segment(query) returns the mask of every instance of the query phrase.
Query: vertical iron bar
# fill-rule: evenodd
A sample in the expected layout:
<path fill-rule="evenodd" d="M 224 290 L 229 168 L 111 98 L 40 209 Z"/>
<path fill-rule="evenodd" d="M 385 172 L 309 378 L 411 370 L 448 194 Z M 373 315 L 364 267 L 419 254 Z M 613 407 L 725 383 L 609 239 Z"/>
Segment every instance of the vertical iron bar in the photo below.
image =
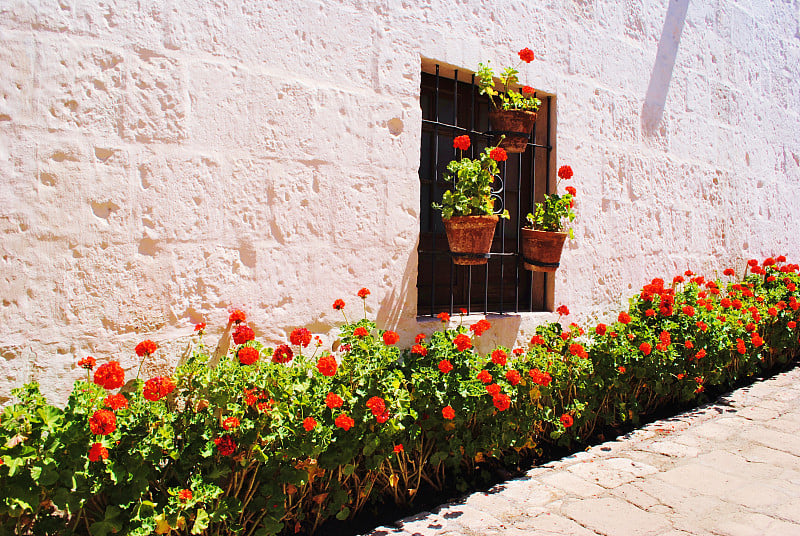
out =
<path fill-rule="evenodd" d="M 521 199 L 521 185 L 522 177 L 523 157 L 524 151 L 520 156 L 519 161 L 519 165 L 517 177 L 517 216 L 516 227 L 517 231 L 516 248 L 517 257 L 515 259 L 515 312 L 519 313 L 519 296 L 520 274 L 520 266 L 519 257 L 521 245 L 521 229 L 523 221 Z M 529 149 L 532 155 L 534 154 L 534 150 L 526 147 L 526 153 Z"/>
<path fill-rule="evenodd" d="M 504 313 L 504 284 L 505 244 L 506 224 L 505 220 L 501 218 L 501 253 L 503 254 L 500 258 L 500 290 L 499 311 L 500 315 Z M 502 207 L 504 211 L 506 208 L 506 187 L 505 189 L 507 166 L 507 162 L 503 162 L 502 171 L 500 178 L 502 193 Z M 486 291 L 488 294 L 488 280 Z M 487 270 L 487 280 L 488 278 L 488 268 Z"/>
<path fill-rule="evenodd" d="M 438 171 L 439 120 L 439 73 L 440 69 L 437 63 L 435 68 L 434 113 L 434 151 L 432 167 L 433 171 L 433 179 L 430 186 L 430 194 L 429 199 L 434 200 Z M 430 293 L 431 303 L 430 308 L 431 312 L 431 316 L 435 315 L 436 305 L 435 291 L 436 285 L 436 225 L 432 216 L 431 221 L 431 276 Z"/>
<path fill-rule="evenodd" d="M 552 148 L 551 139 L 551 123 L 552 125 L 551 116 L 551 97 L 547 96 L 547 119 L 548 121 L 547 126 L 546 143 L 547 147 L 546 170 L 546 189 L 547 193 L 551 193 L 549 180 L 550 176 L 550 164 Z M 543 308 L 547 310 L 547 290 L 549 282 L 549 273 L 544 271 L 544 286 L 545 290 L 544 294 L 544 301 Z"/>

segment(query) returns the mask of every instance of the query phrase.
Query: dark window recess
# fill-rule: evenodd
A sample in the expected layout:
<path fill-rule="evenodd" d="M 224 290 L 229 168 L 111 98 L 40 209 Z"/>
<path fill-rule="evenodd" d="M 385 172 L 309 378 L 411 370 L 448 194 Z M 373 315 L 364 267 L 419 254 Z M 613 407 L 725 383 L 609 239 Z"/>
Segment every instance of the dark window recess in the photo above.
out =
<path fill-rule="evenodd" d="M 509 155 L 508 161 L 499 165 L 501 173 L 493 188 L 496 193 L 495 211 L 509 210 L 510 220 L 501 219 L 496 229 L 488 263 L 483 266 L 457 266 L 452 263 L 440 211 L 431 208 L 431 202 L 441 200 L 442 193 L 452 186 L 444 178 L 447 164 L 458 155 L 452 141 L 456 136 L 468 134 L 473 142 L 466 155 L 473 158 L 490 143 L 488 113 L 490 104 L 488 98 L 479 94 L 473 75 L 459 77 L 456 70 L 450 79 L 441 76 L 438 64 L 434 74 L 423 73 L 421 87 L 422 129 L 421 154 L 419 173 L 421 185 L 421 223 L 418 253 L 418 316 L 432 316 L 444 311 L 453 312 L 465 307 L 469 312 L 500 313 L 543 311 L 547 305 L 547 274 L 524 270 L 519 254 L 519 230 L 528 213 L 532 212 L 534 200 L 540 200 L 546 191 L 550 167 L 552 133 L 550 125 L 551 96 L 539 96 L 542 101 L 534 130 L 525 153 Z"/>

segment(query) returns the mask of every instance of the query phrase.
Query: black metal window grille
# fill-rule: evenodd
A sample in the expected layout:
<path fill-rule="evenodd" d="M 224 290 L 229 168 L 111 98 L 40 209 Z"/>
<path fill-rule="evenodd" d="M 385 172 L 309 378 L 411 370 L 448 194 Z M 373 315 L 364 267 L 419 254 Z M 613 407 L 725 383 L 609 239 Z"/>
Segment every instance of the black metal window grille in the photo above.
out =
<path fill-rule="evenodd" d="M 444 179 L 447 163 L 458 156 L 452 142 L 455 137 L 466 134 L 470 136 L 472 143 L 467 155 L 473 158 L 492 142 L 488 117 L 490 103 L 487 97 L 480 95 L 473 74 L 460 81 L 458 70 L 453 70 L 452 78 L 441 76 L 438 63 L 433 73 L 423 72 L 421 84 L 422 136 L 419 174 L 421 186 L 421 222 L 418 252 L 418 316 L 432 316 L 444 311 L 453 312 L 463 308 L 469 312 L 498 313 L 545 311 L 549 303 L 547 273 L 525 271 L 520 257 L 519 231 L 534 203 L 548 191 L 552 145 L 551 116 L 552 96 L 538 95 L 542 102 L 534 129 L 525 152 L 518 154 L 509 154 L 508 160 L 500 164 L 500 176 L 493 187 L 496 213 L 508 208 L 510 219 L 501 219 L 496 229 L 488 263 L 481 266 L 460 266 L 452 263 L 440 211 L 431 208 L 431 202 L 441 200 L 443 192 L 453 186 Z"/>

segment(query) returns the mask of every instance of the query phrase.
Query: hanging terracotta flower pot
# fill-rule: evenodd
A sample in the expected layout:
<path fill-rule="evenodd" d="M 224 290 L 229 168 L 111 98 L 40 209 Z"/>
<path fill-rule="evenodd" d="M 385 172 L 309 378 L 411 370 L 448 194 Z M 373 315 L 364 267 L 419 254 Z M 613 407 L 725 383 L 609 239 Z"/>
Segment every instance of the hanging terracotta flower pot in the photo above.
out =
<path fill-rule="evenodd" d="M 456 216 L 443 220 L 450 250 L 455 265 L 482 265 L 487 263 L 496 226 L 499 219 L 499 215 L 481 215 L 479 216 Z"/>
<path fill-rule="evenodd" d="M 536 112 L 525 110 L 494 110 L 489 112 L 489 117 L 493 135 L 493 144 L 498 144 L 509 153 L 521 153 L 525 151 L 537 116 Z M 500 136 L 505 136 L 501 141 Z"/>
<path fill-rule="evenodd" d="M 546 272 L 555 272 L 559 266 L 562 251 L 564 243 L 567 237 L 567 233 L 543 231 L 534 230 L 527 228 L 521 228 L 521 251 L 525 269 L 533 271 Z"/>

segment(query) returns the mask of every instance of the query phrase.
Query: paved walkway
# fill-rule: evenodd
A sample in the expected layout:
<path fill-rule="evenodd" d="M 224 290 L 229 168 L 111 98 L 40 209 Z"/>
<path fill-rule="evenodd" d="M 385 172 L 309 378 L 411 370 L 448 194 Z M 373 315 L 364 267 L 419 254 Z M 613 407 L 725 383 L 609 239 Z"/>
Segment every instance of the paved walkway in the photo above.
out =
<path fill-rule="evenodd" d="M 425 512 L 397 523 L 395 527 L 379 527 L 369 536 L 491 536 L 572 535 L 576 536 L 761 535 L 800 536 L 800 366 L 790 371 L 736 391 L 702 408 L 665 420 L 654 422 L 621 438 L 528 471 L 525 476 L 443 506 L 432 513 Z"/>

